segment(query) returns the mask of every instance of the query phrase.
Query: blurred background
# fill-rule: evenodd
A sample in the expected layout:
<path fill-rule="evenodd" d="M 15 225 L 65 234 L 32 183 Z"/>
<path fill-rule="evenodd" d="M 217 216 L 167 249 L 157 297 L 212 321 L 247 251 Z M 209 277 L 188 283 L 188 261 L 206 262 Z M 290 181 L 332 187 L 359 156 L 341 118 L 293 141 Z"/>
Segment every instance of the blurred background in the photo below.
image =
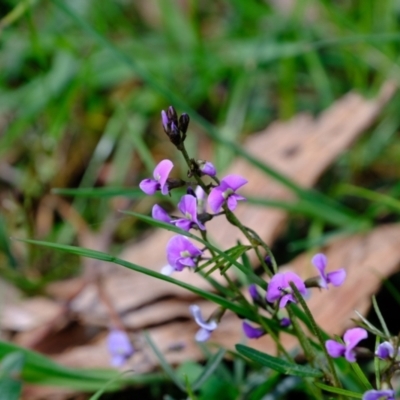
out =
<path fill-rule="evenodd" d="M 192 119 L 187 145 L 191 154 L 211 160 L 219 170 L 226 169 L 235 158 L 235 151 L 225 143 L 241 141 L 277 120 L 285 121 L 302 112 L 318 115 L 349 91 L 355 91 L 372 100 L 386 81 L 400 83 L 400 1 L 396 0 L 232 0 L 228 1 L 168 0 L 0 0 L 0 274 L 4 280 L 28 297 L 43 294 L 51 282 L 80 275 L 82 266 L 78 256 L 9 241 L 9 237 L 31 238 L 65 244 L 82 244 L 78 237 L 83 230 L 98 232 L 119 209 L 132 209 L 148 214 L 153 203 L 137 190 L 138 181 L 150 175 L 158 160 L 170 158 L 185 172 L 184 166 L 162 129 L 159 112 L 172 104 L 180 112 L 188 112 Z M 383 109 L 377 121 L 350 150 L 341 155 L 317 185 L 322 193 L 363 216 L 372 227 L 385 222 L 395 222 L 399 219 L 400 96 L 396 93 Z M 303 239 L 313 227 L 313 239 L 327 240 L 327 234 L 339 228 L 311 218 L 300 209 L 293 210 L 289 225 L 275 248 L 282 263 L 310 246 Z M 117 253 L 125 242 L 147 235 L 145 225 L 134 218 L 119 215 L 114 221 L 108 237 L 110 252 Z M 266 148 L 264 162 L 268 163 L 269 152 Z M 173 205 L 164 199 L 166 209 Z M 340 226 L 345 231 L 353 226 Z"/>

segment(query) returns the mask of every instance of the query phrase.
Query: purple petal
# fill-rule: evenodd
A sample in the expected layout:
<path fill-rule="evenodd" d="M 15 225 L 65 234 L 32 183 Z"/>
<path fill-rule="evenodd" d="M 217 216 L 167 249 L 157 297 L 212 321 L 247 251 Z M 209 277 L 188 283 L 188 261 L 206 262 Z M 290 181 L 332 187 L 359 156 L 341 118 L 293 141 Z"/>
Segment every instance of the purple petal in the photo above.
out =
<path fill-rule="evenodd" d="M 161 112 L 162 124 L 165 131 L 167 132 L 169 129 L 168 124 L 169 126 L 169 119 L 165 111 L 163 109 Z"/>
<path fill-rule="evenodd" d="M 183 230 L 188 231 L 191 229 L 193 222 L 189 221 L 191 220 L 183 219 L 184 218 L 173 221 L 173 224 L 179 228 Z"/>
<path fill-rule="evenodd" d="M 327 281 L 336 287 L 341 286 L 344 281 L 346 277 L 346 271 L 343 269 L 338 269 L 340 270 L 333 271 L 327 274 Z"/>
<path fill-rule="evenodd" d="M 291 290 L 289 283 L 293 281 L 294 284 L 302 295 L 303 295 L 307 294 L 307 290 L 304 282 L 298 275 L 293 272 L 289 271 L 289 272 L 284 273 L 284 278 L 286 283 L 285 288 L 287 288 Z"/>
<path fill-rule="evenodd" d="M 195 197 L 191 195 L 184 195 L 178 204 L 178 208 L 184 216 L 184 218 L 185 218 L 191 221 L 197 222 L 197 201 Z"/>
<path fill-rule="evenodd" d="M 210 331 L 206 329 L 201 328 L 196 334 L 195 336 L 195 340 L 198 342 L 203 342 L 208 341 L 211 335 L 211 331 Z"/>
<path fill-rule="evenodd" d="M 387 390 L 370 390 L 364 393 L 362 400 L 395 400 L 395 391 L 390 389 L 385 389 Z"/>
<path fill-rule="evenodd" d="M 160 185 L 158 182 L 152 179 L 145 179 L 140 182 L 139 186 L 142 191 L 148 195 L 152 195 L 159 189 Z"/>
<path fill-rule="evenodd" d="M 257 288 L 255 284 L 251 284 L 248 289 L 249 293 L 253 300 L 257 300 L 259 298 L 259 294 L 257 290 Z"/>
<path fill-rule="evenodd" d="M 327 340 L 325 344 L 326 349 L 328 353 L 331 357 L 335 358 L 343 356 L 346 350 L 346 347 L 342 344 L 336 341 L 332 340 Z"/>
<path fill-rule="evenodd" d="M 123 365 L 134 353 L 134 349 L 132 345 L 126 332 L 120 330 L 114 329 L 109 332 L 107 339 L 107 345 L 109 352 L 111 356 L 111 362 L 113 366 L 119 367 Z"/>
<path fill-rule="evenodd" d="M 200 308 L 198 305 L 191 305 L 189 308 L 191 313 L 195 320 L 195 321 L 200 327 L 209 331 L 214 331 L 217 327 L 217 322 L 214 320 L 207 322 L 203 319 Z"/>
<path fill-rule="evenodd" d="M 327 264 L 327 258 L 324 254 L 321 253 L 315 254 L 312 259 L 312 264 L 317 268 L 319 272 L 322 277 L 326 277 L 325 272 L 325 271 Z"/>
<path fill-rule="evenodd" d="M 222 191 L 217 187 L 212 189 L 208 197 L 208 203 L 212 211 L 215 213 L 219 212 L 225 200 L 223 196 Z"/>
<path fill-rule="evenodd" d="M 196 198 L 197 196 L 197 201 L 198 213 L 202 213 L 206 212 L 206 194 L 204 190 L 203 190 L 201 186 L 197 186 L 195 192 Z"/>
<path fill-rule="evenodd" d="M 280 326 L 285 328 L 290 326 L 291 325 L 291 321 L 290 318 L 286 317 L 283 317 L 280 321 Z"/>
<path fill-rule="evenodd" d="M 272 278 L 268 285 L 267 291 L 266 298 L 268 302 L 272 303 L 277 300 L 281 297 L 283 293 L 280 289 L 280 288 L 284 288 L 286 284 L 286 281 L 283 273 L 276 273 Z"/>
<path fill-rule="evenodd" d="M 394 353 L 394 349 L 392 344 L 390 342 L 386 341 L 379 345 L 377 351 L 374 353 L 381 359 L 387 359 L 393 357 Z"/>
<path fill-rule="evenodd" d="M 177 266 L 176 264 L 177 260 L 181 258 L 181 252 L 185 245 L 185 240 L 188 240 L 187 239 L 180 235 L 176 235 L 178 236 L 173 236 L 168 242 L 166 248 L 167 254 L 167 258 L 168 262 L 171 266 L 175 267 Z"/>
<path fill-rule="evenodd" d="M 344 343 L 345 341 L 346 348 L 351 350 L 352 349 L 357 346 L 360 341 L 368 337 L 368 333 L 365 329 L 358 327 L 354 328 L 352 328 L 346 331 L 343 337 Z"/>
<path fill-rule="evenodd" d="M 169 215 L 162 207 L 157 204 L 155 204 L 152 209 L 152 218 L 163 222 L 170 223 L 171 221 L 171 219 Z"/>
<path fill-rule="evenodd" d="M 205 162 L 201 167 L 200 165 L 200 170 L 201 170 L 203 174 L 210 176 L 215 176 L 216 174 L 216 170 L 214 166 L 211 162 Z"/>
<path fill-rule="evenodd" d="M 227 176 L 221 180 L 221 184 L 223 184 L 232 189 L 235 191 L 244 185 L 248 182 L 245 178 L 241 177 L 242 176 L 232 174 Z"/>
<path fill-rule="evenodd" d="M 265 333 L 265 331 L 261 328 L 255 328 L 245 321 L 243 321 L 242 326 L 244 333 L 248 339 L 256 339 L 264 335 Z"/>
<path fill-rule="evenodd" d="M 227 199 L 227 205 L 230 210 L 233 211 L 236 209 L 237 205 L 237 200 L 234 195 L 230 195 Z"/>
<path fill-rule="evenodd" d="M 159 182 L 161 189 L 162 194 L 164 195 L 168 194 L 168 187 L 166 184 L 169 174 L 173 168 L 173 164 L 170 160 L 166 159 L 164 160 L 163 160 L 158 164 L 154 170 L 153 175 L 155 180 Z"/>
<path fill-rule="evenodd" d="M 281 299 L 279 303 L 279 307 L 282 308 L 284 308 L 287 304 L 289 302 L 293 302 L 295 303 L 296 301 L 293 295 L 291 294 L 285 294 Z"/>

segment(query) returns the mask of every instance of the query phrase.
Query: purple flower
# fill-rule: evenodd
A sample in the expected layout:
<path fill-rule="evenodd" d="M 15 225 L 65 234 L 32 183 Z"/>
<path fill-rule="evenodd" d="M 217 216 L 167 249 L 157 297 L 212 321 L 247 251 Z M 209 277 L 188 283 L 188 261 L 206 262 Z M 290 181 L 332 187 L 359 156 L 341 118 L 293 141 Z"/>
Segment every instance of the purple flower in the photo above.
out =
<path fill-rule="evenodd" d="M 291 325 L 291 321 L 290 318 L 286 317 L 283 317 L 280 321 L 280 326 L 285 328 L 290 326 Z"/>
<path fill-rule="evenodd" d="M 316 267 L 319 272 L 320 276 L 319 284 L 321 288 L 327 288 L 330 282 L 333 286 L 340 286 L 344 281 L 346 277 L 346 271 L 343 269 L 341 269 L 327 273 L 325 271 L 327 264 L 327 257 L 321 253 L 317 253 L 312 259 L 312 264 Z"/>
<path fill-rule="evenodd" d="M 266 332 L 261 328 L 255 328 L 245 321 L 243 321 L 242 326 L 244 333 L 248 339 L 257 339 L 264 335 L 265 335 Z"/>
<path fill-rule="evenodd" d="M 216 329 L 218 325 L 216 321 L 214 320 L 209 321 L 205 321 L 202 316 L 200 308 L 198 305 L 191 305 L 189 308 L 193 317 L 194 317 L 195 321 L 200 327 L 201 329 L 196 333 L 195 337 L 196 341 L 200 342 L 204 342 L 208 340 L 210 337 L 212 332 Z"/>
<path fill-rule="evenodd" d="M 395 391 L 390 389 L 385 389 L 387 390 L 370 390 L 364 393 L 362 399 L 363 400 L 395 400 Z"/>
<path fill-rule="evenodd" d="M 153 218 L 160 221 L 168 223 L 171 223 L 171 219 L 169 215 L 162 207 L 157 204 L 155 204 L 152 209 L 152 218 Z"/>
<path fill-rule="evenodd" d="M 201 172 L 205 175 L 207 175 L 213 177 L 216 175 L 216 170 L 214 166 L 211 162 L 200 160 L 198 160 L 197 163 Z"/>
<path fill-rule="evenodd" d="M 205 230 L 205 226 L 198 220 L 197 215 L 197 200 L 195 196 L 189 195 L 184 195 L 179 202 L 178 207 L 181 212 L 184 216 L 184 218 L 177 219 L 172 221 L 176 226 L 183 230 L 188 231 L 196 224 L 201 230 Z"/>
<path fill-rule="evenodd" d="M 234 192 L 237 190 L 248 182 L 248 181 L 240 176 L 236 175 L 229 175 L 221 180 L 220 185 L 212 189 L 209 195 L 208 199 L 208 203 L 211 209 L 214 213 L 218 212 L 226 200 L 228 208 L 232 211 L 237 207 L 237 201 L 242 200 L 246 200 L 244 197 L 237 194 Z"/>
<path fill-rule="evenodd" d="M 255 284 L 250 284 L 248 290 L 250 295 L 253 300 L 256 301 L 258 300 L 260 296 L 257 290 L 257 288 Z"/>
<path fill-rule="evenodd" d="M 290 283 L 292 281 L 302 295 L 307 295 L 307 290 L 303 281 L 298 275 L 294 273 L 289 271 L 284 273 L 278 273 L 274 275 L 268 285 L 266 297 L 267 301 L 271 303 L 276 302 L 274 301 L 279 300 L 279 307 L 281 308 L 285 307 L 288 302 L 296 302 L 291 290 Z"/>
<path fill-rule="evenodd" d="M 107 344 L 108 350 L 111 356 L 111 365 L 115 367 L 120 367 L 134 354 L 134 349 L 132 345 L 126 332 L 121 330 L 116 329 L 112 329 L 109 333 L 107 339 Z"/>
<path fill-rule="evenodd" d="M 366 330 L 362 328 L 356 327 L 357 328 L 352 328 L 346 331 L 343 337 L 344 344 L 338 342 L 333 340 L 327 340 L 325 344 L 328 353 L 331 357 L 335 358 L 343 356 L 350 362 L 355 362 L 356 360 L 354 349 L 361 340 L 367 338 L 368 334 Z"/>
<path fill-rule="evenodd" d="M 173 164 L 170 160 L 166 159 L 161 161 L 155 168 L 153 174 L 154 179 L 145 179 L 140 182 L 139 186 L 142 191 L 148 195 L 153 195 L 159 189 L 163 195 L 167 195 L 169 192 L 167 181 L 169 174 L 173 168 Z"/>
<path fill-rule="evenodd" d="M 186 237 L 179 235 L 172 237 L 169 241 L 166 248 L 167 252 L 167 258 L 170 266 L 172 266 L 177 271 L 182 271 L 185 266 L 192 267 L 196 267 L 197 258 L 202 255 L 202 251 L 190 242 Z"/>
<path fill-rule="evenodd" d="M 381 359 L 385 359 L 392 358 L 394 354 L 394 350 L 393 346 L 390 342 L 386 341 L 379 345 L 375 353 L 375 355 Z"/>

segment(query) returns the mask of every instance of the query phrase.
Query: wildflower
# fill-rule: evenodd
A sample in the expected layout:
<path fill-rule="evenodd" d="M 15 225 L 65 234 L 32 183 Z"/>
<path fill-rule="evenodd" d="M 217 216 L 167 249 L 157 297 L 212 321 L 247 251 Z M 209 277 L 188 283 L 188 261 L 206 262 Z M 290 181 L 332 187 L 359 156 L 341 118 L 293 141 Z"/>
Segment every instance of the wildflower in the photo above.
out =
<path fill-rule="evenodd" d="M 266 332 L 261 328 L 256 328 L 249 324 L 248 322 L 244 321 L 243 320 L 242 326 L 244 333 L 248 339 L 257 339 L 264 335 L 265 335 Z"/>
<path fill-rule="evenodd" d="M 392 358 L 394 354 L 394 350 L 393 346 L 390 342 L 386 341 L 379 345 L 375 353 L 375 355 L 381 359 L 385 359 Z"/>
<path fill-rule="evenodd" d="M 366 330 L 362 328 L 356 327 L 346 331 L 343 337 L 344 344 L 333 340 L 327 340 L 325 344 L 328 353 L 331 357 L 335 358 L 343 356 L 350 362 L 355 362 L 356 360 L 354 349 L 361 340 L 367 338 L 368 334 Z"/>
<path fill-rule="evenodd" d="M 216 175 L 216 170 L 214 166 L 211 162 L 201 160 L 197 160 L 197 163 L 202 174 L 207 175 L 213 177 Z"/>
<path fill-rule="evenodd" d="M 292 281 L 302 295 L 307 295 L 307 290 L 303 281 L 298 275 L 290 271 L 285 273 L 278 273 L 273 276 L 268 286 L 266 297 L 267 301 L 271 303 L 279 299 L 279 307 L 281 308 L 285 307 L 288 302 L 296 302 L 291 290 L 290 283 Z"/>
<path fill-rule="evenodd" d="M 169 241 L 166 248 L 167 252 L 167 258 L 170 266 L 174 268 L 177 271 L 182 271 L 185 266 L 191 267 L 195 267 L 198 258 L 202 255 L 202 251 L 190 242 L 186 237 L 179 235 L 172 237 Z"/>
<path fill-rule="evenodd" d="M 161 190 L 162 195 L 166 195 L 169 193 L 169 189 L 167 181 L 169 174 L 173 168 L 173 164 L 170 160 L 166 159 L 160 162 L 155 168 L 153 174 L 154 179 L 145 179 L 140 182 L 139 186 L 143 192 L 149 195 L 153 195 L 157 190 Z"/>
<path fill-rule="evenodd" d="M 195 196 L 189 195 L 184 195 L 179 202 L 178 207 L 181 212 L 184 216 L 184 218 L 177 219 L 172 221 L 176 226 L 186 231 L 189 231 L 196 224 L 201 230 L 205 230 L 205 227 L 202 222 L 199 221 L 197 217 L 197 201 Z"/>
<path fill-rule="evenodd" d="M 343 269 L 341 269 L 327 273 L 325 271 L 327 264 L 327 257 L 321 253 L 317 253 L 312 259 L 312 264 L 316 267 L 319 272 L 320 276 L 318 284 L 322 288 L 327 288 L 329 283 L 336 287 L 341 285 L 344 281 L 346 277 L 346 271 Z"/>
<path fill-rule="evenodd" d="M 162 124 L 165 132 L 169 138 L 172 143 L 177 147 L 181 145 L 186 137 L 186 133 L 190 120 L 189 116 L 185 112 L 180 116 L 178 122 L 178 117 L 174 107 L 170 106 L 166 111 L 162 110 L 161 113 Z"/>
<path fill-rule="evenodd" d="M 248 181 L 240 176 L 236 175 L 229 175 L 221 180 L 220 185 L 212 189 L 209 195 L 208 199 L 208 203 L 213 212 L 215 213 L 219 211 L 224 203 L 226 202 L 229 209 L 232 211 L 237 207 L 237 201 L 242 200 L 247 200 L 242 196 L 236 194 L 236 190 L 237 190 L 248 182 Z"/>
<path fill-rule="evenodd" d="M 191 305 L 189 308 L 193 317 L 194 317 L 196 323 L 202 328 L 196 333 L 195 338 L 197 342 L 203 342 L 207 341 L 210 337 L 212 332 L 216 329 L 218 325 L 216 320 L 212 319 L 209 321 L 205 321 L 202 316 L 200 308 L 198 305 Z"/>
<path fill-rule="evenodd" d="M 123 365 L 134 353 L 134 349 L 132 345 L 126 332 L 121 330 L 116 329 L 112 329 L 109 333 L 107 339 L 107 344 L 108 350 L 111 356 L 111 365 L 115 367 L 119 367 Z"/>
<path fill-rule="evenodd" d="M 286 317 L 283 317 L 280 321 L 280 326 L 285 328 L 290 326 L 291 325 L 291 321 L 290 318 Z"/>
<path fill-rule="evenodd" d="M 387 390 L 370 390 L 364 393 L 362 399 L 363 400 L 395 400 L 395 391 L 390 389 L 385 389 Z"/>
<path fill-rule="evenodd" d="M 152 209 L 152 218 L 163 222 L 170 223 L 171 223 L 171 218 L 167 212 L 160 206 L 157 204 L 155 204 Z"/>

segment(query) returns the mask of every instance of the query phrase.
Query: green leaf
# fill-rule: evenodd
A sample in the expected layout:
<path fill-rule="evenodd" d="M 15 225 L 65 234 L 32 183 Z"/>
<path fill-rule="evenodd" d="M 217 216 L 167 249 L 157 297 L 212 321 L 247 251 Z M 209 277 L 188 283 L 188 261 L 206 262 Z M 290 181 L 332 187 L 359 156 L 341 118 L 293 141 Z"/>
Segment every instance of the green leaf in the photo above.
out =
<path fill-rule="evenodd" d="M 239 344 L 235 346 L 237 351 L 242 355 L 259 364 L 270 368 L 283 374 L 296 376 L 303 377 L 313 377 L 317 378 L 323 376 L 323 374 L 320 370 L 306 366 L 298 365 L 264 353 L 244 345 Z"/>
<path fill-rule="evenodd" d="M 314 384 L 321 389 L 329 392 L 341 395 L 352 398 L 356 398 L 361 399 L 363 395 L 358 393 L 343 389 L 330 386 L 327 385 L 319 382 L 315 382 Z"/>
<path fill-rule="evenodd" d="M 18 400 L 20 397 L 22 386 L 21 373 L 24 365 L 25 359 L 24 354 L 18 351 L 9 354 L 3 359 L 0 365 L 0 397 L 9 400 Z"/>

